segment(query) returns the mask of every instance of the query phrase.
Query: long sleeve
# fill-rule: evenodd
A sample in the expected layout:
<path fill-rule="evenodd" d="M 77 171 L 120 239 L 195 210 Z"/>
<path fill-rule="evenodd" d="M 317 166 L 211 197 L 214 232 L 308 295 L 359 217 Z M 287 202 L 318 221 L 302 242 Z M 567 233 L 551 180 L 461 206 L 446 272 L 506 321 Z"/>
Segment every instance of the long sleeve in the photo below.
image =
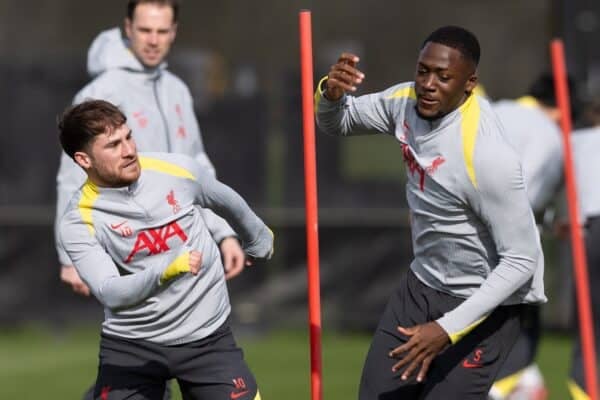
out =
<path fill-rule="evenodd" d="M 458 307 L 436 320 L 449 335 L 453 343 L 457 341 L 480 321 L 517 291 L 532 278 L 538 267 L 543 261 L 538 233 L 528 199 L 520 164 L 516 154 L 501 142 L 491 146 L 489 141 L 487 147 L 477 149 L 475 162 L 476 186 L 471 198 L 472 208 L 488 229 L 498 257 L 498 262 L 478 289 Z"/>
<path fill-rule="evenodd" d="M 315 94 L 316 112 L 316 120 L 320 129 L 328 134 L 340 136 L 365 134 L 384 133 L 393 134 L 395 127 L 395 121 L 400 117 L 407 100 L 413 96 L 414 91 L 410 83 L 404 83 L 389 88 L 381 92 L 355 97 L 346 95 L 337 101 L 331 102 L 324 97 L 320 87 Z"/>
<path fill-rule="evenodd" d="M 121 276 L 117 267 L 111 257 L 79 218 L 73 213 L 68 213 L 60 224 L 60 236 L 81 278 L 89 287 L 94 296 L 106 307 L 110 309 L 117 309 L 132 306 L 141 302 L 156 292 L 160 285 L 160 278 L 169 265 L 163 265 L 153 268 L 148 268 L 136 273 Z"/>
<path fill-rule="evenodd" d="M 201 168 L 196 168 L 194 174 L 196 178 L 193 183 L 195 192 L 196 199 L 201 207 L 208 208 L 227 221 L 234 229 L 241 239 L 242 245 L 248 255 L 258 258 L 269 258 L 273 250 L 273 235 L 271 231 L 262 221 L 250 208 L 246 202 L 232 189 L 216 180 L 209 174 Z"/>

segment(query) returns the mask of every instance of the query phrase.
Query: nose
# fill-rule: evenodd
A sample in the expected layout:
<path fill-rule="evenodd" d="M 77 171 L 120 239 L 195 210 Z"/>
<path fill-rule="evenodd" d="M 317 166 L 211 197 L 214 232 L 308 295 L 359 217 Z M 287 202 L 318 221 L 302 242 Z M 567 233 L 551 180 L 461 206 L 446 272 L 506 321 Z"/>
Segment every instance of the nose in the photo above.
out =
<path fill-rule="evenodd" d="M 422 85 L 425 89 L 431 91 L 435 90 L 435 78 L 434 74 L 427 74 L 424 78 Z"/>
<path fill-rule="evenodd" d="M 158 43 L 158 34 L 157 32 L 153 32 L 149 34 L 149 44 L 156 46 Z"/>
<path fill-rule="evenodd" d="M 122 155 L 125 159 L 126 158 L 133 156 L 136 154 L 136 148 L 135 141 L 132 139 L 124 142 L 124 144 L 122 147 Z"/>

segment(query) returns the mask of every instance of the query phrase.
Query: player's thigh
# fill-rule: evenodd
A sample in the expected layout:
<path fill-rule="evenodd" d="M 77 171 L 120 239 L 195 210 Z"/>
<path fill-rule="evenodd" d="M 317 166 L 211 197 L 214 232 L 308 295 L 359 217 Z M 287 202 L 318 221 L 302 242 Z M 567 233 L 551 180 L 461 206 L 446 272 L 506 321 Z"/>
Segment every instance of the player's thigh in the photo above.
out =
<path fill-rule="evenodd" d="M 400 379 L 402 371 L 394 372 L 392 370 L 393 365 L 398 361 L 388 355 L 391 350 L 406 342 L 404 339 L 392 331 L 378 328 L 373 337 L 363 367 L 359 389 L 359 400 L 412 399 L 416 399 L 421 389 L 422 385 L 416 382 L 414 378 L 404 381 Z"/>
<path fill-rule="evenodd" d="M 434 360 L 426 380 L 424 389 L 419 399 L 472 400 L 486 399 L 490 388 L 496 377 L 501 366 L 517 338 L 520 330 L 520 316 L 521 306 L 498 307 L 491 315 L 459 342 L 451 346 Z"/>
<path fill-rule="evenodd" d="M 392 366 L 399 361 L 389 356 L 390 351 L 405 343 L 407 338 L 399 333 L 398 326 L 409 327 L 426 322 L 430 320 L 428 303 L 431 295 L 431 290 L 418 281 L 412 272 L 408 271 L 401 276 L 400 283 L 396 290 L 390 297 L 373 336 L 363 367 L 359 391 L 360 400 L 375 399 L 391 399 L 416 398 L 423 384 L 417 383 L 414 376 L 405 381 L 400 379 L 403 370 L 392 372 Z"/>
<path fill-rule="evenodd" d="M 501 367 L 496 378 L 497 381 L 515 374 L 522 371 L 534 362 L 539 342 L 541 326 L 540 315 L 540 305 L 524 305 L 521 314 L 521 328 L 518 338 L 509 353 L 505 361 Z"/>
<path fill-rule="evenodd" d="M 175 371 L 175 376 L 177 378 L 184 400 L 248 400 L 261 399 L 255 378 L 244 359 L 243 352 L 237 345 L 228 326 L 223 326 L 214 334 L 204 340 L 186 345 L 179 349 L 186 351 L 178 356 L 179 361 L 174 360 L 178 366 Z"/>
<path fill-rule="evenodd" d="M 100 360 L 94 393 L 94 399 L 107 400 L 130 399 L 135 400 L 162 400 L 165 393 L 165 382 L 169 374 L 158 346 L 142 341 L 124 340 L 103 335 L 100 344 Z"/>

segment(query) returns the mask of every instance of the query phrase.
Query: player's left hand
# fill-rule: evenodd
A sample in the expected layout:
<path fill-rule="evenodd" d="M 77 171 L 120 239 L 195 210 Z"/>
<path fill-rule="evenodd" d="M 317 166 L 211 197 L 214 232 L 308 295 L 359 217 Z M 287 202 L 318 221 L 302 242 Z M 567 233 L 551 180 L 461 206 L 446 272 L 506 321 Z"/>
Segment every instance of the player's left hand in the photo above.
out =
<path fill-rule="evenodd" d="M 247 260 L 244 252 L 237 238 L 233 237 L 227 237 L 220 242 L 220 249 L 222 257 L 226 280 L 233 278 L 240 274 L 244 269 L 244 268 L 252 263 L 248 260 Z"/>
<path fill-rule="evenodd" d="M 408 328 L 398 327 L 398 331 L 409 338 L 408 342 L 396 348 L 390 352 L 389 356 L 395 358 L 401 358 L 401 360 L 394 365 L 392 369 L 395 372 L 406 366 L 406 368 L 402 374 L 401 379 L 406 380 L 420 367 L 417 377 L 417 382 L 422 382 L 425 378 L 431 363 L 436 356 L 450 343 L 450 338 L 437 322 L 433 321 L 427 323 Z"/>

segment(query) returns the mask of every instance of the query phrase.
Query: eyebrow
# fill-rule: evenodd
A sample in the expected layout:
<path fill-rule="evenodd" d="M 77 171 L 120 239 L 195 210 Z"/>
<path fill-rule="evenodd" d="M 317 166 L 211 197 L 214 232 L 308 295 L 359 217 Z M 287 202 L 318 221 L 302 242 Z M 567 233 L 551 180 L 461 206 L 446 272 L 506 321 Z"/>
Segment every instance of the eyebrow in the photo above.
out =
<path fill-rule="evenodd" d="M 115 138 L 117 139 L 111 140 L 109 139 L 105 146 L 109 146 L 122 140 L 119 138 Z M 130 128 L 129 130 L 125 136 L 127 138 L 131 136 L 132 135 L 132 131 Z"/>
<path fill-rule="evenodd" d="M 447 67 L 437 67 L 435 68 L 423 62 L 419 61 L 418 64 L 419 67 L 423 67 L 436 71 L 447 71 L 450 69 Z"/>

